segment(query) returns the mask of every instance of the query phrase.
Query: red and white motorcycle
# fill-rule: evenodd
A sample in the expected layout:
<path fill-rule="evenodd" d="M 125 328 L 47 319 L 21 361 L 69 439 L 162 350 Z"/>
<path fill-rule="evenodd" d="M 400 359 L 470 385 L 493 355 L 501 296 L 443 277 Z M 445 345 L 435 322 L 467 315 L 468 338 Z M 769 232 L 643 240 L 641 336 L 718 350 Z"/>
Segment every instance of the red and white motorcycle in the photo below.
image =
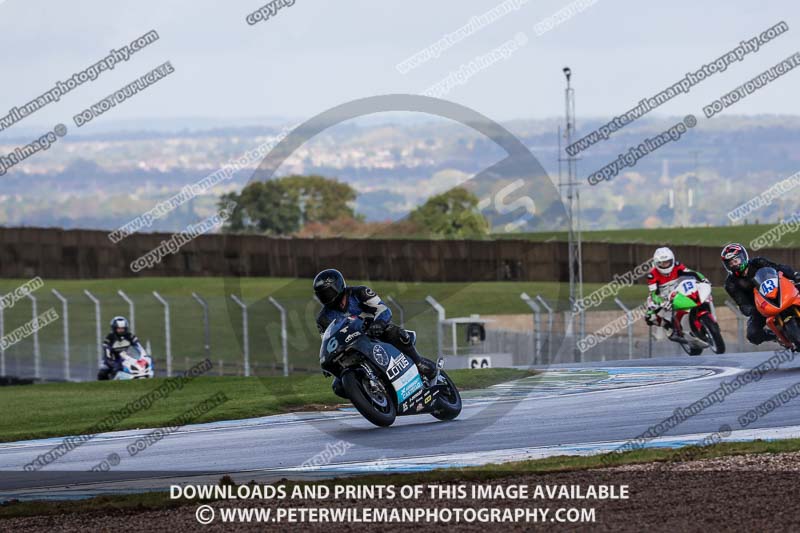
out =
<path fill-rule="evenodd" d="M 674 314 L 673 321 L 679 323 L 682 335 L 679 343 L 687 354 L 694 356 L 701 354 L 705 348 L 710 348 L 715 354 L 721 354 L 725 352 L 725 344 L 714 311 L 711 284 L 707 281 L 698 281 L 691 277 L 683 276 L 677 279 L 674 287 L 670 293 L 668 306 Z"/>

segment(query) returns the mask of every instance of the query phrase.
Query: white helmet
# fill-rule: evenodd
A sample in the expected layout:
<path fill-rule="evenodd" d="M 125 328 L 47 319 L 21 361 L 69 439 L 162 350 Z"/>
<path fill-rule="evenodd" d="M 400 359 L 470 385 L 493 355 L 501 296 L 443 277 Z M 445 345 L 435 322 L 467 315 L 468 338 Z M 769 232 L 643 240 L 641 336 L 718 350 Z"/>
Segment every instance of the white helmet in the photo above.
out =
<path fill-rule="evenodd" d="M 664 275 L 668 275 L 673 271 L 675 264 L 675 260 L 674 253 L 668 247 L 661 247 L 656 250 L 653 257 L 653 261 L 654 265 L 659 272 Z"/>

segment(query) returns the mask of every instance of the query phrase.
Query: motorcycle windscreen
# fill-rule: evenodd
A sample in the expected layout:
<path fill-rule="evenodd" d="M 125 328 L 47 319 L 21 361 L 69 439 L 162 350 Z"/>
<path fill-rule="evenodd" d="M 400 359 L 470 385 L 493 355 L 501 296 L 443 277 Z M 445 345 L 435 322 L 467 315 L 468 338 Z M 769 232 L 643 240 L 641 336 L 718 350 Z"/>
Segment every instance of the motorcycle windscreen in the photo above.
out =
<path fill-rule="evenodd" d="M 758 270 L 754 278 L 754 282 L 759 293 L 763 298 L 774 299 L 778 296 L 779 282 L 779 277 L 777 271 L 773 268 L 769 267 L 765 267 Z"/>
<path fill-rule="evenodd" d="M 386 373 L 392 383 L 397 395 L 397 401 L 401 403 L 423 387 L 422 381 L 416 366 L 409 358 L 402 354 L 391 358 L 386 370 Z"/>

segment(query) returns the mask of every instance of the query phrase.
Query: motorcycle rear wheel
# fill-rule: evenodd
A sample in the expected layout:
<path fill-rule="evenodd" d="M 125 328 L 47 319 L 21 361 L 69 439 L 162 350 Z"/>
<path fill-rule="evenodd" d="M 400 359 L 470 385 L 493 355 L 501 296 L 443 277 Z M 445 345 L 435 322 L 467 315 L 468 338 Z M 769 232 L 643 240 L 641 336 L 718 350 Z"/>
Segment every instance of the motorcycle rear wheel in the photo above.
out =
<path fill-rule="evenodd" d="M 703 350 L 703 348 L 695 347 L 688 344 L 680 343 L 682 348 L 683 348 L 686 353 L 691 356 L 698 356 L 702 354 Z"/>
<path fill-rule="evenodd" d="M 390 395 L 392 388 L 387 386 L 378 376 L 379 381 L 377 389 L 371 385 L 369 375 L 362 369 L 358 368 L 353 370 L 346 371 L 341 377 L 343 387 L 348 397 L 361 415 L 376 426 L 385 427 L 392 425 L 396 418 L 396 410 L 393 399 Z"/>

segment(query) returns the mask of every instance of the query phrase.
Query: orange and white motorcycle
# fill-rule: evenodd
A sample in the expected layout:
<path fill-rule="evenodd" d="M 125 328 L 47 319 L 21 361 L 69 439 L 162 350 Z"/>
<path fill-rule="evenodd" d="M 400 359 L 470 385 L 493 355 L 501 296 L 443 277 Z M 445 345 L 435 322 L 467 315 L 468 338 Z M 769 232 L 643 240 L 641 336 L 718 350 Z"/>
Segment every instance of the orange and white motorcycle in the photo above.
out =
<path fill-rule="evenodd" d="M 800 351 L 800 292 L 793 281 L 787 278 L 781 273 L 770 267 L 765 267 L 758 270 L 754 279 L 755 284 L 754 295 L 756 308 L 760 314 L 766 317 L 767 326 L 774 332 L 778 340 L 784 347 Z"/>

